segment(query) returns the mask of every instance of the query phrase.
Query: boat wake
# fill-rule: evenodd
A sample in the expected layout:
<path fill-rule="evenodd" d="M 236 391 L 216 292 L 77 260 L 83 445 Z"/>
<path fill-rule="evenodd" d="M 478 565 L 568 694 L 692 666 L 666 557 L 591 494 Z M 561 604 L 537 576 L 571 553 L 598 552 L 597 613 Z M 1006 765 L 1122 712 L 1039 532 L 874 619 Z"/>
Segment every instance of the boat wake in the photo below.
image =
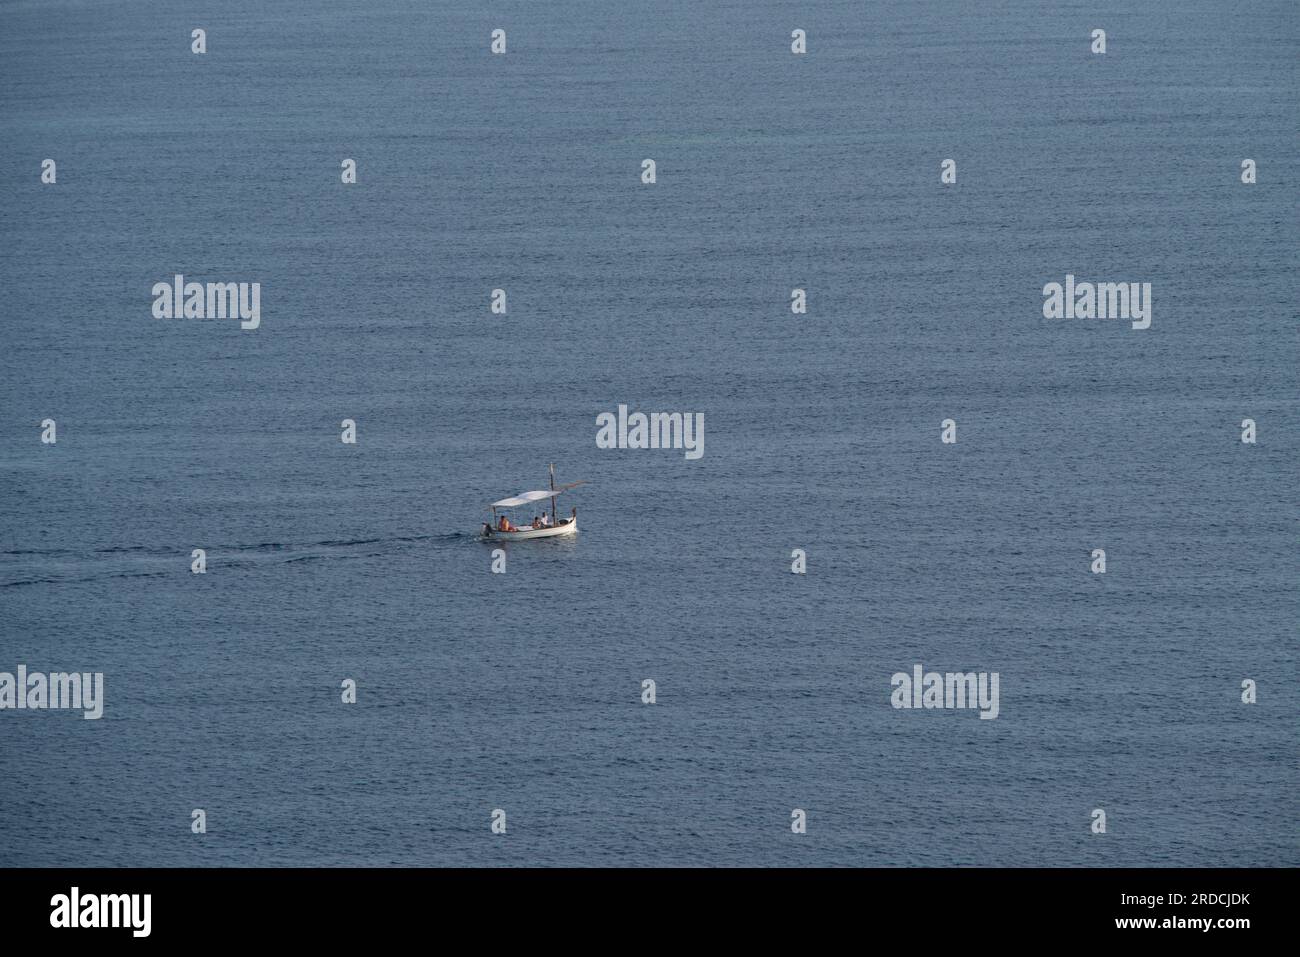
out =
<path fill-rule="evenodd" d="M 430 535 L 333 539 L 311 542 L 265 542 L 252 544 L 156 545 L 135 545 L 77 550 L 65 548 L 30 548 L 0 549 L 0 589 L 17 588 L 47 584 L 69 584 L 119 578 L 164 577 L 189 572 L 192 547 L 204 547 L 209 565 L 218 564 L 226 568 L 253 567 L 268 564 L 295 564 L 384 557 L 421 547 L 443 548 L 474 544 L 480 537 L 474 533 L 456 532 Z"/>

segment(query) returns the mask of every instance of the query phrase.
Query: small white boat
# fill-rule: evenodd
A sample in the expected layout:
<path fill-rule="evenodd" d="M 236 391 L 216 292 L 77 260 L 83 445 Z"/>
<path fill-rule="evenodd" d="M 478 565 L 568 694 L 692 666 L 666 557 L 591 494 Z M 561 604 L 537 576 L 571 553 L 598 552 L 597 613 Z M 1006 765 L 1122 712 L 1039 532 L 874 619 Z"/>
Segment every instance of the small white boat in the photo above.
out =
<path fill-rule="evenodd" d="M 577 533 L 576 507 L 572 510 L 571 517 L 556 522 L 556 497 L 563 492 L 588 483 L 580 481 L 556 487 L 554 477 L 554 464 L 550 468 L 550 489 L 529 491 L 490 504 L 492 521 L 483 525 L 481 531 L 484 540 L 499 541 L 509 541 L 573 535 Z M 497 514 L 498 509 L 505 510 L 544 501 L 548 497 L 551 501 L 551 511 L 547 514 L 552 524 L 535 527 L 530 525 L 517 526 Z"/>
<path fill-rule="evenodd" d="M 558 525 L 538 528 L 526 527 L 510 531 L 502 531 L 498 529 L 485 530 L 484 535 L 485 539 L 509 541 L 571 535 L 575 535 L 577 531 L 577 523 L 576 518 L 565 521 Z"/>

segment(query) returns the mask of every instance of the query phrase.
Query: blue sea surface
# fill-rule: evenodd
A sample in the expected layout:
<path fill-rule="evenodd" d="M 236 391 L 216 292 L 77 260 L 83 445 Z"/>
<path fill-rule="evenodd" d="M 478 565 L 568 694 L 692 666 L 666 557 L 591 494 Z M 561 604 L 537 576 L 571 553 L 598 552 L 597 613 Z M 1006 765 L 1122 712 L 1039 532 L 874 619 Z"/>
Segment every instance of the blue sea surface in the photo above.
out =
<path fill-rule="evenodd" d="M 0 865 L 891 865 L 1297 865 L 1297 479 L 1300 463 L 1296 264 L 1300 7 L 1278 2 L 688 2 L 118 2 L 9 0 L 0 14 L 0 670 L 104 672 L 103 719 L 62 711 L 0 710 Z M 544 485 L 552 461 L 582 519 L 576 539 L 510 543 L 503 575 L 476 534 L 490 501 Z M 261 325 L 152 318 L 152 287 L 178 273 L 193 281 L 261 282 Z M 914 667 L 1000 674 L 1000 714 L 893 708 L 890 675 Z M 1042 288 L 1077 279 L 1152 283 L 1152 325 L 1044 318 Z M 597 449 L 595 416 L 617 409 L 704 413 L 705 451 Z M 492 289 L 508 291 L 507 315 L 489 311 Z M 791 313 L 793 288 L 807 289 L 808 314 Z M 808 54 L 790 53 L 793 29 L 807 30 Z M 507 54 L 489 53 L 494 28 L 507 30 Z M 943 159 L 957 160 L 957 184 L 939 182 Z M 57 184 L 39 182 L 44 158 L 57 160 Z M 1106 55 L 1090 52 L 1092 29 L 1107 30 Z M 343 158 L 357 160 L 357 183 L 339 181 Z M 44 419 L 57 420 L 57 445 L 40 443 Z M 194 548 L 207 550 L 207 574 L 190 573 Z M 794 548 L 807 551 L 807 574 L 790 574 Z M 1258 163 L 1258 183 L 1240 182 L 1243 158 Z M 1258 443 L 1241 443 L 1242 419 L 1256 420 Z"/>

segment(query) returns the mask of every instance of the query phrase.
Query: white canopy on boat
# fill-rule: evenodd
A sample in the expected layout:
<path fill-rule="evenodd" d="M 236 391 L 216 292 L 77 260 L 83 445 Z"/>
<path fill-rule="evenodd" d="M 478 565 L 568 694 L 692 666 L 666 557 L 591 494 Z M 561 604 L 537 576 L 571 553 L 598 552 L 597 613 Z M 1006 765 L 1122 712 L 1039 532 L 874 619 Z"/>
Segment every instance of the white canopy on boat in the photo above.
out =
<path fill-rule="evenodd" d="M 523 492 L 516 496 L 491 503 L 491 508 L 510 508 L 553 497 L 567 490 L 587 483 L 583 481 L 571 483 L 549 490 L 538 490 Z"/>
<path fill-rule="evenodd" d="M 492 503 L 492 507 L 513 507 L 548 498 L 557 493 L 541 490 L 524 492 L 517 496 L 505 499 Z"/>

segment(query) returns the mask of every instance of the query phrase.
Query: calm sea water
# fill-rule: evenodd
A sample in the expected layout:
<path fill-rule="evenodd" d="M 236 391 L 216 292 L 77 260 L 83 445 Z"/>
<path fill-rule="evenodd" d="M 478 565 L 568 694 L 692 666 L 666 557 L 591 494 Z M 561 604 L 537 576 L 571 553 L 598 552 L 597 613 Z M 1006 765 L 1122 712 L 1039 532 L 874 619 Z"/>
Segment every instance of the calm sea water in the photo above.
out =
<path fill-rule="evenodd" d="M 0 283 L 4 291 L 0 400 L 0 669 L 104 671 L 106 713 L 0 712 L 0 865 L 1296 865 L 1297 221 L 1295 217 L 1298 9 L 1292 2 L 1088 3 L 504 3 L 108 3 L 23 0 L 0 7 Z M 563 482 L 586 478 L 577 540 L 512 544 L 503 576 L 474 534 L 488 501 L 544 484 L 549 461 Z M 262 327 L 151 319 L 151 286 L 178 273 L 200 281 L 261 281 Z M 1078 278 L 1153 283 L 1153 326 L 1042 319 L 1042 285 Z M 1001 674 L 1001 715 L 892 709 L 889 676 L 914 666 Z M 705 413 L 705 455 L 596 449 L 595 416 L 617 407 Z M 508 290 L 508 316 L 488 312 L 494 287 Z M 790 314 L 793 287 L 808 289 L 809 314 Z M 493 28 L 507 29 L 508 54 L 487 53 Z M 1106 809 L 1109 834 L 1089 834 L 1091 809 Z M 790 575 L 791 549 L 807 549 L 808 574 Z M 789 53 L 793 28 L 808 30 L 809 54 Z M 207 549 L 208 574 L 190 574 L 191 549 Z M 958 160 L 958 185 L 938 182 L 945 157 Z M 39 184 L 43 158 L 57 159 L 58 184 Z M 358 183 L 339 183 L 342 158 L 358 160 Z M 190 834 L 191 809 L 207 810 L 208 834 Z M 791 808 L 807 810 L 808 834 L 790 833 Z M 1258 445 L 1239 442 L 1243 417 L 1258 422 Z M 58 421 L 57 446 L 39 444 L 44 418 Z M 492 809 L 507 810 L 507 836 L 489 833 Z M 207 29 L 208 54 L 190 53 L 192 28 Z M 342 418 L 358 422 L 356 446 L 338 441 Z M 958 421 L 957 445 L 939 443 L 942 419 Z M 343 678 L 359 683 L 356 706 L 339 703 Z M 641 679 L 657 681 L 657 705 L 640 704 Z M 1258 184 L 1239 183 L 1244 157 L 1258 162 Z M 1258 681 L 1258 704 L 1240 703 L 1242 679 Z M 642 159 L 658 161 L 658 183 L 640 184 Z M 1096 27 L 1108 31 L 1107 55 L 1088 52 Z M 1087 570 L 1096 547 L 1108 552 L 1105 576 Z"/>

